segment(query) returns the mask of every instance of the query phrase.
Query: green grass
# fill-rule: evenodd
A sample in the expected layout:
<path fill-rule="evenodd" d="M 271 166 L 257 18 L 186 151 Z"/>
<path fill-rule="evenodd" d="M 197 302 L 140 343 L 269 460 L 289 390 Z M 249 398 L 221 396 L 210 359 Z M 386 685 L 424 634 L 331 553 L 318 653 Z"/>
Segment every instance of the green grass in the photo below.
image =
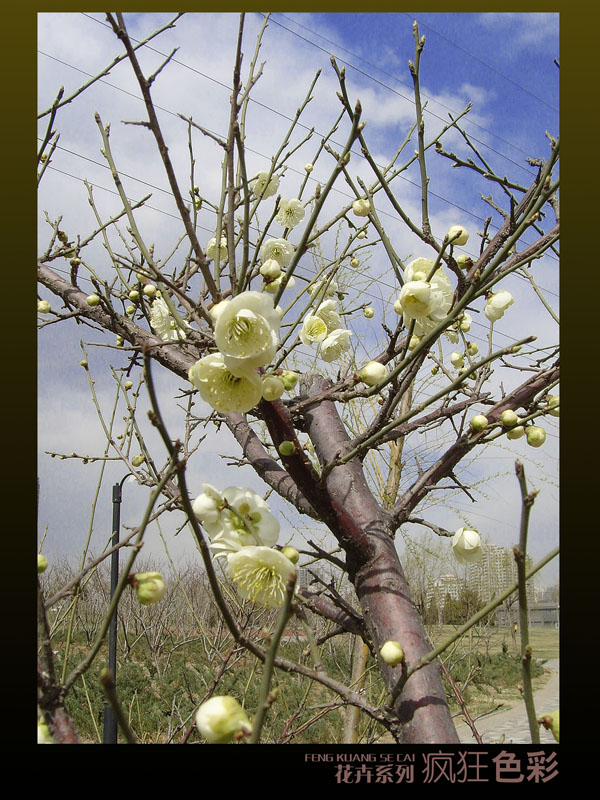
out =
<path fill-rule="evenodd" d="M 541 660 L 559 659 L 559 630 L 552 628 L 530 627 L 529 632 L 529 642 L 532 648 L 533 658 Z M 478 641 L 477 651 L 486 650 L 490 654 L 501 653 L 503 649 L 503 642 L 508 649 L 508 653 L 514 653 L 513 638 L 509 627 L 489 627 L 484 634 L 477 626 L 471 635 L 471 640 L 488 639 L 485 647 Z M 439 644 L 456 630 L 454 626 L 446 625 L 439 628 L 435 628 L 431 633 L 434 644 Z M 517 654 L 520 651 L 521 642 L 519 631 L 516 635 Z M 469 639 L 469 632 L 464 639 Z"/>

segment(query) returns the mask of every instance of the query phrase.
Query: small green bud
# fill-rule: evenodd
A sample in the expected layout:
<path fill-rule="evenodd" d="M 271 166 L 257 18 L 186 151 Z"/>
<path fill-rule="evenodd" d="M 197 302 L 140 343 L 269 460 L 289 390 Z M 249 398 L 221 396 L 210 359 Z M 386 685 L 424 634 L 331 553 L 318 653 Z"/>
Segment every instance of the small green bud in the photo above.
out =
<path fill-rule="evenodd" d="M 37 558 L 37 570 L 38 574 L 42 573 L 46 570 L 48 566 L 48 562 L 45 556 L 40 553 Z"/>
<path fill-rule="evenodd" d="M 396 641 L 392 641 L 388 641 L 381 647 L 379 652 L 382 659 L 385 663 L 391 666 L 396 666 L 402 662 L 404 658 L 404 652 L 400 644 Z"/>
<path fill-rule="evenodd" d="M 294 547 L 290 546 L 286 546 L 281 549 L 282 554 L 286 556 L 292 563 L 296 564 L 299 559 L 299 553 Z"/>
<path fill-rule="evenodd" d="M 512 410 L 505 410 L 501 416 L 501 422 L 504 427 L 511 428 L 518 424 L 519 418 L 516 413 Z"/>
<path fill-rule="evenodd" d="M 100 297 L 96 294 L 91 294 L 86 298 L 86 302 L 90 307 L 94 307 L 99 305 L 101 301 L 100 302 Z"/>
<path fill-rule="evenodd" d="M 375 312 L 373 308 L 371 307 L 366 307 L 363 309 L 363 313 L 365 317 L 365 318 L 370 319 L 374 317 Z"/>
<path fill-rule="evenodd" d="M 124 342 L 123 337 L 119 335 L 118 337 L 117 335 L 115 342 L 118 347 L 122 346 Z"/>
<path fill-rule="evenodd" d="M 38 313 L 45 314 L 49 313 L 51 309 L 51 307 L 49 302 L 44 300 L 40 300 L 37 304 L 37 309 Z"/>
<path fill-rule="evenodd" d="M 467 351 L 468 355 L 472 357 L 478 354 L 479 350 L 478 346 L 477 344 L 473 342 L 469 342 L 467 345 Z"/>
<path fill-rule="evenodd" d="M 290 456 L 294 454 L 297 449 L 293 441 L 284 441 L 280 443 L 278 449 L 279 453 L 284 456 Z"/>
<path fill-rule="evenodd" d="M 138 290 L 131 290 L 128 295 L 129 299 L 133 302 L 137 302 L 139 300 L 140 294 Z"/>
<path fill-rule="evenodd" d="M 384 380 L 388 375 L 388 371 L 385 365 L 376 361 L 370 361 L 364 366 L 358 374 L 361 381 L 369 386 L 374 386 Z"/>
<path fill-rule="evenodd" d="M 60 230 L 58 231 L 57 232 L 57 236 L 59 240 L 63 243 L 66 243 L 68 240 L 68 236 L 65 231 Z"/>
<path fill-rule="evenodd" d="M 357 234 L 357 238 L 362 239 L 366 238 L 367 234 L 365 230 L 359 230 Z"/>
<path fill-rule="evenodd" d="M 145 456 L 141 454 L 132 458 L 132 464 L 135 468 L 136 467 L 140 466 L 145 460 Z"/>
<path fill-rule="evenodd" d="M 87 370 L 88 367 L 88 363 L 86 359 L 84 359 L 80 361 L 80 366 Z"/>
<path fill-rule="evenodd" d="M 125 382 L 124 387 L 127 390 L 131 389 L 133 385 L 132 381 L 129 380 Z"/>
<path fill-rule="evenodd" d="M 126 307 L 126 314 L 130 316 L 132 316 L 135 312 L 136 308 L 132 305 L 130 305 Z"/>
<path fill-rule="evenodd" d="M 141 605 L 151 605 L 160 601 L 165 594 L 166 586 L 163 578 L 161 574 L 157 572 L 149 572 L 147 573 L 138 573 L 134 575 L 133 585 L 136 591 L 136 595 L 138 600 Z"/>
<path fill-rule="evenodd" d="M 549 395 L 547 397 L 547 410 L 550 415 L 558 417 L 560 416 L 560 408 L 559 410 L 560 397 L 559 395 L 555 396 Z"/>
<path fill-rule="evenodd" d="M 285 391 L 289 391 L 294 388 L 298 380 L 298 375 L 296 372 L 289 370 L 284 370 L 283 374 L 281 375 L 281 379 L 284 385 Z"/>
<path fill-rule="evenodd" d="M 358 267 L 360 263 L 358 259 L 356 257 L 352 257 L 350 261 L 350 266 L 354 268 L 356 268 Z"/>
<path fill-rule="evenodd" d="M 558 709 L 553 712 L 548 713 L 544 715 L 537 720 L 538 724 L 544 725 L 544 728 L 551 731 L 558 744 L 559 742 L 559 711 Z"/>
<path fill-rule="evenodd" d="M 487 417 L 481 414 L 479 414 L 474 416 L 471 420 L 470 425 L 472 431 L 477 432 L 484 430 L 487 427 L 488 423 Z"/>
<path fill-rule="evenodd" d="M 304 170 L 308 173 L 311 173 L 313 170 L 313 165 L 312 163 L 308 163 L 304 166 Z"/>
<path fill-rule="evenodd" d="M 262 395 L 265 400 L 272 401 L 279 399 L 285 390 L 285 386 L 283 380 L 277 376 L 273 375 L 266 375 L 262 381 Z"/>
<path fill-rule="evenodd" d="M 528 444 L 533 447 L 539 447 L 543 445 L 545 441 L 546 437 L 546 433 L 544 429 L 538 426 L 533 425 L 526 428 L 527 440 Z"/>
<path fill-rule="evenodd" d="M 525 433 L 525 429 L 523 425 L 518 425 L 507 432 L 507 438 L 511 440 L 515 440 L 521 438 Z"/>
<path fill-rule="evenodd" d="M 143 289 L 143 293 L 146 297 L 150 298 L 154 298 L 157 292 L 157 290 L 155 286 L 151 284 L 146 284 Z"/>

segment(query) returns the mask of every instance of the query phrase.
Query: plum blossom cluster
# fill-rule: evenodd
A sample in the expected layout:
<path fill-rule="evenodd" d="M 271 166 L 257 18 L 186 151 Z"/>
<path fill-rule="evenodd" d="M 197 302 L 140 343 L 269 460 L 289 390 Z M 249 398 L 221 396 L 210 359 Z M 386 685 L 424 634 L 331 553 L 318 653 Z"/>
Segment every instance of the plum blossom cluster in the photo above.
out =
<path fill-rule="evenodd" d="M 308 290 L 315 303 L 303 322 L 302 328 L 299 335 L 302 343 L 308 346 L 313 345 L 318 345 L 321 358 L 329 363 L 339 359 L 342 355 L 350 350 L 350 338 L 353 333 L 343 327 L 337 303 L 333 296 L 337 288 L 335 283 L 322 280 L 310 286 Z"/>
<path fill-rule="evenodd" d="M 273 299 L 266 294 L 254 291 L 248 291 L 239 294 L 231 300 L 223 300 L 210 311 L 214 322 L 215 343 L 219 352 L 210 354 L 196 362 L 188 371 L 189 380 L 198 390 L 203 400 L 220 413 L 236 412 L 244 413 L 254 407 L 263 398 L 263 381 L 256 370 L 269 364 L 274 357 L 279 343 L 280 311 L 274 307 Z"/>
<path fill-rule="evenodd" d="M 394 304 L 394 309 L 398 314 L 403 316 L 404 322 L 407 327 L 414 321 L 414 336 L 420 338 L 432 330 L 446 317 L 450 309 L 452 302 L 453 293 L 449 279 L 440 265 L 431 276 L 434 261 L 424 258 L 417 258 L 408 265 L 404 273 L 405 281 L 400 294 Z"/>
<path fill-rule="evenodd" d="M 209 484 L 203 484 L 203 492 L 195 500 L 192 506 L 195 515 L 209 536 L 211 549 L 217 558 L 225 558 L 226 570 L 241 597 L 261 606 L 275 608 L 284 604 L 287 583 L 295 576 L 294 557 L 297 553 L 291 548 L 286 548 L 282 551 L 275 549 L 280 530 L 279 523 L 271 512 L 267 503 L 258 494 L 247 488 L 233 486 L 220 491 Z"/>

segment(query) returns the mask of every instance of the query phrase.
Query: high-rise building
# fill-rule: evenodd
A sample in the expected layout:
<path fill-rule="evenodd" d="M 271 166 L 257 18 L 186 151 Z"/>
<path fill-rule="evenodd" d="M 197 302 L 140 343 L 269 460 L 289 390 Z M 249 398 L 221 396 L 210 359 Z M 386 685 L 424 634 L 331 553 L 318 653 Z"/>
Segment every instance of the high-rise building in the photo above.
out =
<path fill-rule="evenodd" d="M 514 584 L 517 580 L 517 567 L 512 550 L 493 545 L 484 545 L 482 558 L 478 562 L 468 565 L 467 578 L 469 586 L 476 590 L 481 601 L 485 604 Z M 528 603 L 533 603 L 537 599 L 533 578 L 527 582 L 527 595 Z M 528 570 L 534 565 L 529 555 L 526 559 L 526 569 Z"/>

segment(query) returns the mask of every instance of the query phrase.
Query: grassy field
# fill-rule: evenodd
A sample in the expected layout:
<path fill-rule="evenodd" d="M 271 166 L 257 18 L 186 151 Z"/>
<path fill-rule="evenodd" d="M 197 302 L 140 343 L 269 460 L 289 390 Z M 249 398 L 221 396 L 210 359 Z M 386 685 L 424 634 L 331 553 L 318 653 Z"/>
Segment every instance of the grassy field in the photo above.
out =
<path fill-rule="evenodd" d="M 552 628 L 531 627 L 529 631 L 529 641 L 532 647 L 534 659 L 546 660 L 559 658 L 559 630 Z M 503 642 L 508 649 L 508 653 L 514 653 L 513 638 L 509 627 L 489 627 L 485 635 L 490 655 L 502 652 Z M 431 633 L 435 645 L 440 643 L 454 631 L 456 627 L 449 625 L 434 629 Z M 476 639 L 484 637 L 477 629 L 473 630 L 472 636 Z M 520 650 L 520 635 L 517 631 L 516 638 L 517 654 Z M 466 639 L 471 635 L 467 632 Z M 481 645 L 476 649 L 481 650 Z"/>

